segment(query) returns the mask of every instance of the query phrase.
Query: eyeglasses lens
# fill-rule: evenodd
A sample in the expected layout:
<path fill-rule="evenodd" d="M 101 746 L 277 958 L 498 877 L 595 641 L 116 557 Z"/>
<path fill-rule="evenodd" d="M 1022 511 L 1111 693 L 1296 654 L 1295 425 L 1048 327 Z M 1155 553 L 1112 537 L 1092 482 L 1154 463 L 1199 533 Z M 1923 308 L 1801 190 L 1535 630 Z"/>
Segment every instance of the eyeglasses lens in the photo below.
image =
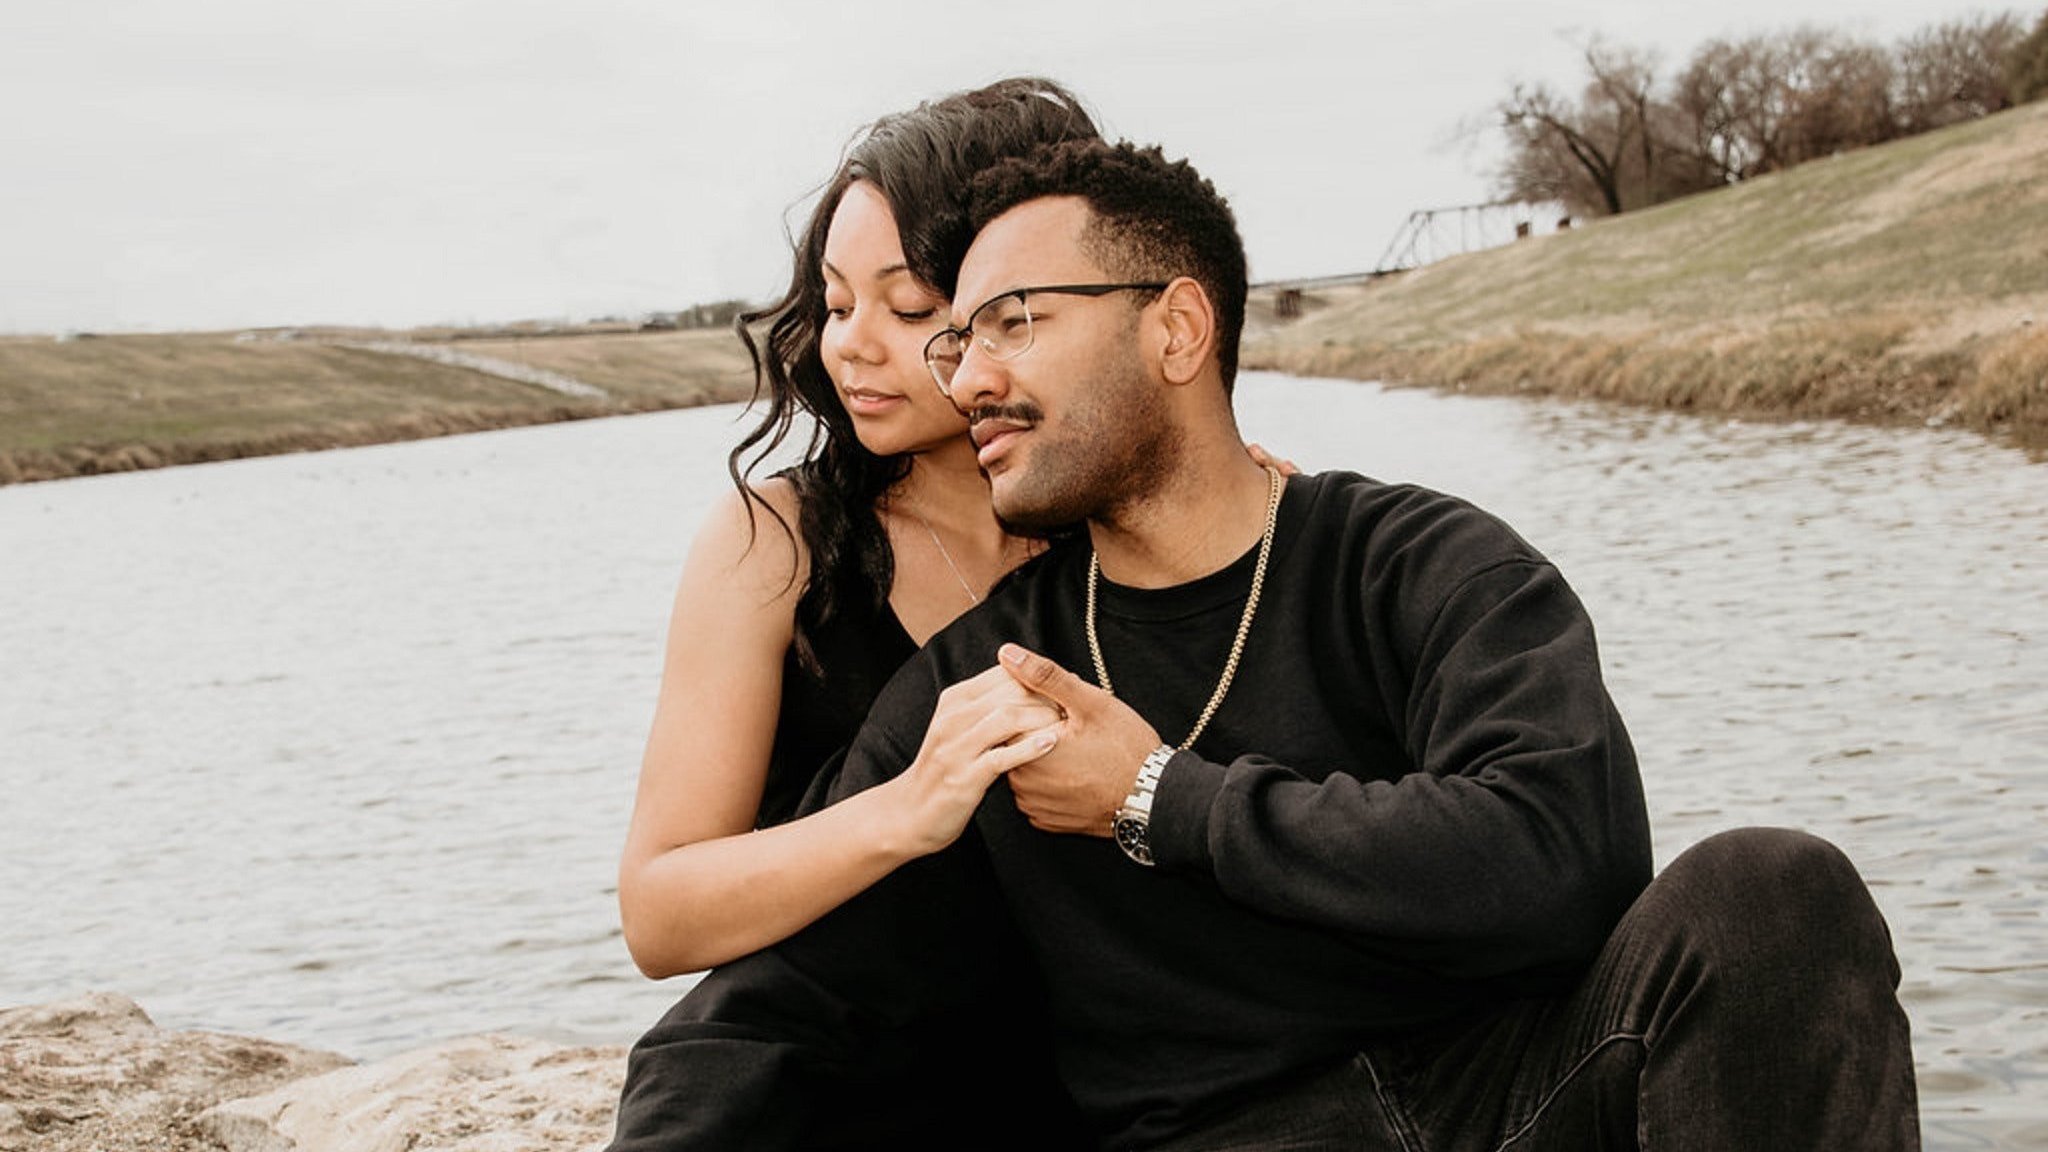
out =
<path fill-rule="evenodd" d="M 972 339 L 991 360 L 1010 360 L 1028 350 L 1032 342 L 1032 318 L 1023 292 L 1001 296 L 987 302 L 972 315 L 966 335 L 952 328 L 936 334 L 925 348 L 925 359 L 940 389 L 950 395 L 951 384 L 964 356 L 967 339 Z"/>
<path fill-rule="evenodd" d="M 986 353 L 995 360 L 1008 360 L 1027 350 L 1032 342 L 1032 318 L 1022 292 L 1002 296 L 988 302 L 976 312 L 970 323 L 970 328 Z"/>
<path fill-rule="evenodd" d="M 925 347 L 925 359 L 942 392 L 949 392 L 951 382 L 960 364 L 964 347 L 960 336 L 956 331 L 949 329 L 937 334 Z"/>

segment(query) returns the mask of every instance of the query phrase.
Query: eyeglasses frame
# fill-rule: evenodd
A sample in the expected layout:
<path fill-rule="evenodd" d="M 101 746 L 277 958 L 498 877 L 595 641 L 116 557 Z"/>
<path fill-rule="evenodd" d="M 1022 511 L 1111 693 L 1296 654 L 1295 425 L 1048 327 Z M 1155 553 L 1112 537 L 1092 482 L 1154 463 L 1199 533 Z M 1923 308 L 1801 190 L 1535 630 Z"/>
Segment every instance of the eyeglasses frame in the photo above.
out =
<path fill-rule="evenodd" d="M 991 305 L 1014 296 L 1025 311 L 1027 333 L 1022 345 L 1007 354 L 998 354 L 986 337 L 980 338 L 984 354 L 999 362 L 1013 360 L 1029 351 L 1035 345 L 1035 325 L 1028 301 L 1029 296 L 1035 294 L 1057 294 L 1097 298 L 1119 291 L 1162 291 L 1172 284 L 1165 282 L 1089 283 L 1020 287 L 1001 292 L 985 300 L 970 313 L 968 324 L 963 328 L 947 327 L 933 334 L 924 345 L 923 356 L 929 372 L 943 395 L 950 399 L 952 395 L 951 381 L 941 375 L 939 365 L 933 354 L 933 348 L 943 337 L 955 337 L 962 346 L 963 362 L 966 347 L 975 343 L 974 320 Z"/>

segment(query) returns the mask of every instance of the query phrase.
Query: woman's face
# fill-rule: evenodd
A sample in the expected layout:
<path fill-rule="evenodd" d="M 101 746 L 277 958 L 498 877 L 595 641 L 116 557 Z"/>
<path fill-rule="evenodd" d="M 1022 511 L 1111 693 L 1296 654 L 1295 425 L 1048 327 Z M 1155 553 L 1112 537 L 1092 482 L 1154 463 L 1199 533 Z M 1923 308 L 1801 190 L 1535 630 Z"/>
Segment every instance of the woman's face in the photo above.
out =
<path fill-rule="evenodd" d="M 947 321 L 948 301 L 918 281 L 907 267 L 893 211 L 885 198 L 867 181 L 854 181 L 846 190 L 828 226 L 823 269 L 826 313 L 820 347 L 823 363 L 864 447 L 880 455 L 921 452 L 964 434 L 967 421 L 938 390 L 923 360 L 923 346 Z"/>

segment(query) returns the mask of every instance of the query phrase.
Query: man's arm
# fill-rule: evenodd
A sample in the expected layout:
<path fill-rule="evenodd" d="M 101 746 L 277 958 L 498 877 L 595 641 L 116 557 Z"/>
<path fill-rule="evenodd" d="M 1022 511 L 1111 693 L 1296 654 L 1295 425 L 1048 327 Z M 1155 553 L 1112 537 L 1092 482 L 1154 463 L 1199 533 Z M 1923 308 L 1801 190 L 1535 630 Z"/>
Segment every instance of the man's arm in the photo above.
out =
<path fill-rule="evenodd" d="M 1633 750 L 1601 679 L 1591 623 L 1559 572 L 1546 562 L 1515 559 L 1486 568 L 1455 587 L 1420 636 L 1403 737 L 1417 770 L 1390 780 L 1333 773 L 1318 782 L 1256 755 L 1217 765 L 1182 754 L 1163 776 L 1153 818 L 1153 849 L 1162 866 L 1206 873 L 1232 898 L 1272 914 L 1322 924 L 1387 945 L 1434 970 L 1471 977 L 1580 963 L 1595 952 L 1649 876 L 1648 827 Z"/>
<path fill-rule="evenodd" d="M 1556 568 L 1529 553 L 1493 562 L 1453 584 L 1377 639 L 1408 679 L 1393 703 L 1414 771 L 1398 774 L 1373 764 L 1316 778 L 1255 754 L 1216 764 L 1186 752 L 1175 753 L 1160 778 L 1148 835 L 1158 868 L 1206 876 L 1232 899 L 1262 912 L 1351 934 L 1381 952 L 1447 975 L 1476 978 L 1579 964 L 1596 949 L 1649 875 L 1648 831 L 1633 753 L 1600 677 L 1591 623 Z M 1021 808 L 1042 829 L 1100 835 L 1158 734 L 1125 704 L 1043 658 L 1028 654 L 1008 664 L 1024 683 L 1053 697 L 1070 715 L 1057 752 L 1011 777 Z M 1074 767 L 1064 794 L 1047 777 Z"/>

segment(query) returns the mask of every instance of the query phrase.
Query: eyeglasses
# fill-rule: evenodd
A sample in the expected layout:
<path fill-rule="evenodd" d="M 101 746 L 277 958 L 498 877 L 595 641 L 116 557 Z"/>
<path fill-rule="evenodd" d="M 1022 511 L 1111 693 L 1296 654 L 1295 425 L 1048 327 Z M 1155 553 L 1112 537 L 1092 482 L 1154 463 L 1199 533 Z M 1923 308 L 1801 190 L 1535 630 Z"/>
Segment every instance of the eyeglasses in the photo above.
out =
<path fill-rule="evenodd" d="M 1014 289 L 992 298 L 975 308 L 965 328 L 945 328 L 933 336 L 924 347 L 923 356 L 941 392 L 951 398 L 953 380 L 970 342 L 978 346 L 989 358 L 998 361 L 1012 360 L 1032 348 L 1034 332 L 1028 297 L 1039 293 L 1099 297 L 1118 291 L 1159 291 L 1169 286 L 1163 282 L 1039 286 Z"/>

